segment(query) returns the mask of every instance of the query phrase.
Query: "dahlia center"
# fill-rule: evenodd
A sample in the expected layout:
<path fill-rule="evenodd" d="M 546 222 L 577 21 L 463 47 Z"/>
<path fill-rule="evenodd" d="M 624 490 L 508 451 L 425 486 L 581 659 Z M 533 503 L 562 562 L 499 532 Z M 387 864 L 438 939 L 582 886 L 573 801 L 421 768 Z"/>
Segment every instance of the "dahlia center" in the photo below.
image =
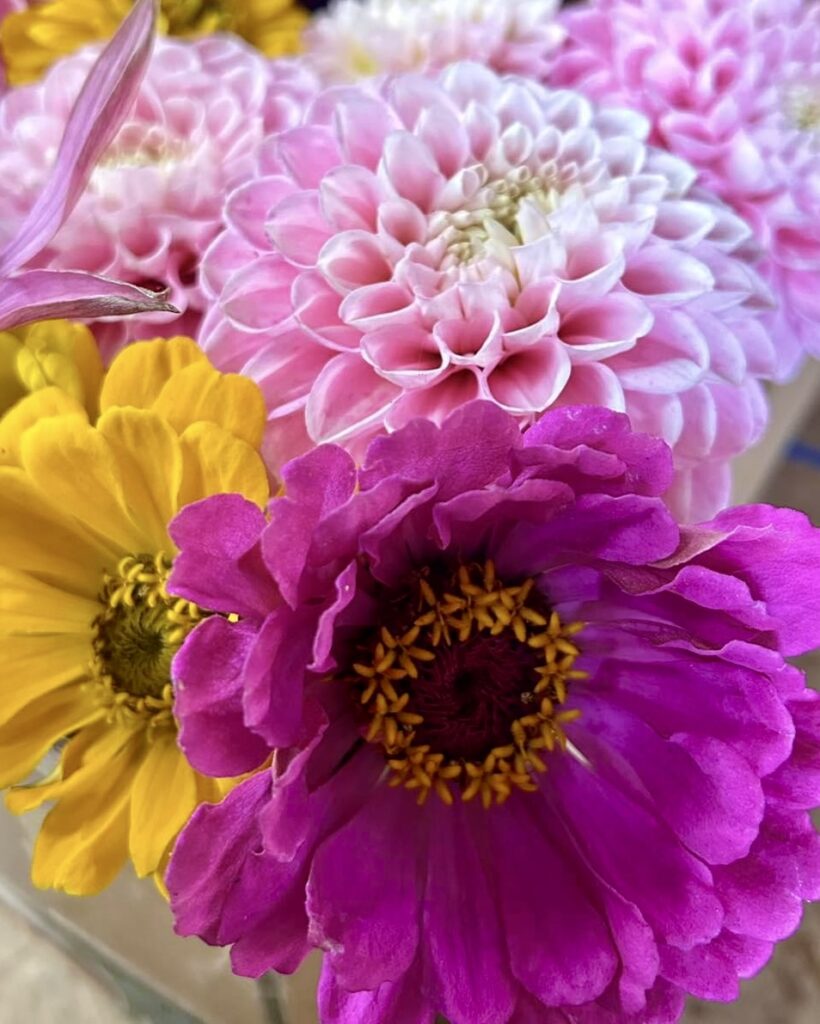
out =
<path fill-rule="evenodd" d="M 507 175 L 484 186 L 469 205 L 447 216 L 445 232 L 447 243 L 447 255 L 444 261 L 445 266 L 469 263 L 482 258 L 493 245 L 507 247 L 520 245 L 530 240 L 531 231 L 524 222 L 523 214 L 529 214 L 529 220 L 536 219 L 540 222 L 539 234 L 545 230 L 545 217 L 556 207 L 556 191 L 545 178 L 532 172 L 529 167 L 523 166 L 510 171 Z"/>
<path fill-rule="evenodd" d="M 459 567 L 455 572 L 425 571 L 406 590 L 383 601 L 383 621 L 361 640 L 352 673 L 346 676 L 363 710 L 365 739 L 383 748 L 392 786 L 416 790 L 420 804 L 434 791 L 448 805 L 459 794 L 464 801 L 480 798 L 485 807 L 505 802 L 515 789 L 531 792 L 537 789 L 537 775 L 546 771 L 545 754 L 568 744 L 563 726 L 577 717 L 579 712 L 563 708 L 571 681 L 586 676 L 574 666 L 580 651 L 573 638 L 583 627 L 581 623 L 563 623 L 530 579 L 512 585 L 498 579 L 492 562 Z"/>
<path fill-rule="evenodd" d="M 169 596 L 166 586 L 172 562 L 165 554 L 128 556 L 122 559 L 114 573 L 104 575 L 99 600 L 102 608 L 93 624 L 92 676 L 99 687 L 99 699 L 114 712 L 133 717 L 170 719 L 172 701 L 171 662 L 186 636 L 201 618 L 201 611 L 192 603 Z"/>
<path fill-rule="evenodd" d="M 820 132 L 820 82 L 809 83 L 805 82 L 791 89 L 786 96 L 786 114 L 790 121 L 798 130 L 808 132 Z"/>

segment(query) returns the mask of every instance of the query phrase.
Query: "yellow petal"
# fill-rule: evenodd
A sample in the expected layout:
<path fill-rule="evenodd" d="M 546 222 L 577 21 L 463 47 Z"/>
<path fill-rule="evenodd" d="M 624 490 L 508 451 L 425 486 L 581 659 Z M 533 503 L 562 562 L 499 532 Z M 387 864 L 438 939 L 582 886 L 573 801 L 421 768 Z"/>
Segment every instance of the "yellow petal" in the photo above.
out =
<path fill-rule="evenodd" d="M 106 411 L 99 420 L 98 429 L 112 449 L 121 472 L 125 501 L 133 521 L 138 524 L 145 540 L 138 550 L 147 552 L 172 551 L 172 545 L 167 530 L 168 524 L 178 510 L 178 499 L 183 477 L 183 459 L 179 437 L 164 418 L 149 410 L 129 408 L 113 408 Z"/>
<path fill-rule="evenodd" d="M 23 436 L 21 443 L 21 463 L 34 483 L 57 505 L 114 548 L 126 553 L 140 551 L 145 542 L 145 535 L 129 514 L 122 468 L 115 451 L 100 431 L 79 422 L 76 418 L 63 416 L 46 419 L 32 426 Z"/>
<path fill-rule="evenodd" d="M 90 638 L 90 625 L 101 609 L 99 603 L 86 597 L 69 593 L 58 587 L 54 587 L 18 570 L 0 566 L 0 647 L 7 635 L 35 636 L 45 634 L 72 634 Z"/>
<path fill-rule="evenodd" d="M 53 505 L 48 494 L 35 485 L 24 469 L 13 467 L 0 467 L 0 563 L 10 568 L 26 571 L 68 592 L 96 598 L 105 566 L 115 565 L 121 554 L 119 550 L 93 536 L 78 522 Z M 71 476 L 76 480 L 78 467 L 73 467 Z"/>
<path fill-rule="evenodd" d="M 50 691 L 71 683 L 81 683 L 86 680 L 91 653 L 90 636 L 58 635 L 34 637 L 6 637 L 2 639 L 2 671 L 0 675 L 0 723 L 5 723 L 29 703 Z"/>
<path fill-rule="evenodd" d="M 185 368 L 168 380 L 152 407 L 166 417 L 180 433 L 196 421 L 206 421 L 218 424 L 254 447 L 260 446 L 265 424 L 266 414 L 263 396 L 257 385 L 248 379 L 235 374 L 220 374 L 206 361 Z"/>
<path fill-rule="evenodd" d="M 31 785 L 19 786 L 9 791 L 6 796 L 6 806 L 13 814 L 22 814 L 40 807 L 46 802 L 70 796 L 73 792 L 87 785 L 89 772 L 93 773 L 99 764 L 114 761 L 142 730 L 128 729 L 102 718 L 81 729 L 71 738 L 62 751 L 59 765 L 49 776 Z"/>
<path fill-rule="evenodd" d="M 135 734 L 114 760 L 97 759 L 84 776 L 84 785 L 61 798 L 45 818 L 36 842 L 32 866 L 32 881 L 38 888 L 55 888 L 73 895 L 91 895 L 100 891 L 112 882 L 127 860 L 128 852 L 129 808 L 133 780 L 144 749 L 144 737 Z"/>
<path fill-rule="evenodd" d="M 82 728 L 101 715 L 102 711 L 84 687 L 68 686 L 46 694 L 31 703 L 0 727 L 0 789 L 24 780 L 58 741 Z"/>
<path fill-rule="evenodd" d="M 103 368 L 96 341 L 90 330 L 85 325 L 62 320 L 50 320 L 27 325 L 12 332 L 20 339 L 17 366 L 18 376 L 26 389 L 31 392 L 50 385 L 56 386 L 82 404 L 92 419 L 96 416 L 103 373 Z"/>
<path fill-rule="evenodd" d="M 20 441 L 24 431 L 40 420 L 51 416 L 72 415 L 87 423 L 88 417 L 83 405 L 58 387 L 50 386 L 34 392 L 22 399 L 0 419 L 0 464 L 20 465 Z"/>
<path fill-rule="evenodd" d="M 17 359 L 20 347 L 20 343 L 16 336 L 9 332 L 0 332 L 0 416 L 10 409 L 26 394 L 26 390 L 17 373 Z"/>
<path fill-rule="evenodd" d="M 141 878 L 155 872 L 162 861 L 167 848 L 187 822 L 197 805 L 197 787 L 194 771 L 177 745 L 175 731 L 168 730 L 155 736 L 134 780 L 130 823 L 129 848 L 136 872 Z"/>
<path fill-rule="evenodd" d="M 207 364 L 207 358 L 192 339 L 183 337 L 138 342 L 128 346 L 116 357 L 108 371 L 103 385 L 99 408 L 104 411 L 114 406 L 131 406 L 150 409 L 170 377 L 192 364 L 202 362 Z"/>
<path fill-rule="evenodd" d="M 271 494 L 264 462 L 256 450 L 223 428 L 211 423 L 200 422 L 187 428 L 181 438 L 184 467 L 183 485 L 180 494 L 180 507 L 205 497 L 220 493 L 240 493 L 261 507 L 265 506 Z"/>

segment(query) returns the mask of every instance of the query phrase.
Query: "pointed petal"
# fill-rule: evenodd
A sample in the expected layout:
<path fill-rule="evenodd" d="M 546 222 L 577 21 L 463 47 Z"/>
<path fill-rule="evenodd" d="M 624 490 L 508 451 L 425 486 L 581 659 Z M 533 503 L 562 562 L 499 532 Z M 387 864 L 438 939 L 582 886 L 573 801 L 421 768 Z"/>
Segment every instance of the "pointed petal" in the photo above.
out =
<path fill-rule="evenodd" d="M 68 217 L 86 185 L 95 165 L 121 125 L 135 99 L 150 57 L 154 37 L 156 13 L 154 0 L 139 0 L 94 65 L 71 112 L 49 180 L 17 234 L 0 254 L 0 275 L 8 275 L 41 251 Z"/>
<path fill-rule="evenodd" d="M 70 319 L 96 319 L 102 317 L 154 312 L 178 312 L 177 308 L 166 301 L 166 293 L 153 292 L 134 285 L 115 281 L 78 271 L 31 270 L 0 282 L 0 331 L 35 321 L 59 318 Z"/>

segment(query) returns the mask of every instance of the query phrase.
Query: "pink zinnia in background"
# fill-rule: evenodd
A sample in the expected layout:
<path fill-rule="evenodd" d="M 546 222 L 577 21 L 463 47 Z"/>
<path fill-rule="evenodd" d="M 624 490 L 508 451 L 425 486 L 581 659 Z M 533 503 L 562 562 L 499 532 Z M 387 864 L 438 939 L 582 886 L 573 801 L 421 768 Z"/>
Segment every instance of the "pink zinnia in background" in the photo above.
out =
<path fill-rule="evenodd" d="M 769 324 L 778 349 L 778 377 L 786 377 L 794 371 L 804 350 L 820 356 L 820 72 L 820 7 L 800 0 L 595 0 L 591 3 L 567 10 L 562 20 L 570 37 L 548 80 L 553 84 L 576 87 L 602 103 L 627 104 L 646 113 L 652 122 L 652 141 L 687 159 L 698 169 L 701 182 L 731 204 L 752 226 L 765 254 L 761 265 L 781 304 Z"/>
<path fill-rule="evenodd" d="M 203 285 L 215 302 L 202 330 L 201 344 L 220 368 L 250 374 L 263 388 L 271 414 L 267 454 L 277 464 L 319 442 L 334 441 L 360 455 L 371 436 L 420 415 L 439 421 L 454 408 L 476 397 L 491 399 L 529 426 L 551 405 L 586 403 L 627 411 L 637 428 L 664 438 L 674 447 L 678 477 L 671 499 L 686 517 L 709 515 L 729 499 L 729 461 L 756 440 L 765 422 L 765 404 L 756 378 L 772 374 L 776 356 L 759 320 L 768 294 L 748 262 L 750 228 L 713 196 L 694 187 L 691 166 L 645 144 L 647 125 L 642 115 L 625 110 L 597 112 L 581 95 L 499 76 L 475 64 L 462 63 L 437 77 L 397 76 L 381 86 L 333 88 L 315 99 L 301 125 L 267 139 L 259 177 L 236 191 L 227 204 L 228 229 L 211 247 L 203 263 Z"/>
<path fill-rule="evenodd" d="M 239 40 L 214 36 L 194 42 L 158 40 L 135 104 L 96 167 L 72 215 L 42 253 L 28 266 L 88 271 L 170 292 L 170 299 L 183 315 L 181 319 L 167 315 L 96 326 L 108 354 L 124 339 L 169 332 L 195 334 L 205 302 L 198 281 L 200 257 L 222 226 L 222 209 L 227 194 L 255 171 L 257 149 L 267 132 L 296 122 L 300 101 L 312 91 L 312 76 L 304 69 L 288 62 L 271 64 Z M 12 233 L 46 180 L 72 105 L 95 57 L 96 49 L 59 61 L 42 82 L 9 91 L 0 104 L 0 222 L 5 233 Z"/>

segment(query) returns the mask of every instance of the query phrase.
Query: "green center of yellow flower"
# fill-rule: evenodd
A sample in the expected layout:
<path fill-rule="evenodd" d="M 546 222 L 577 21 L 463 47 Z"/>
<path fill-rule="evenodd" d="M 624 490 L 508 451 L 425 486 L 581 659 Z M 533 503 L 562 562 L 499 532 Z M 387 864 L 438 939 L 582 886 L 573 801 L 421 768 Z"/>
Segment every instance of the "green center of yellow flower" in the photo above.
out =
<path fill-rule="evenodd" d="M 536 775 L 547 771 L 543 754 L 568 745 L 564 725 L 578 717 L 578 710 L 563 710 L 570 682 L 587 674 L 573 668 L 580 651 L 572 639 L 583 627 L 583 623 L 564 624 L 537 589 L 532 578 L 510 586 L 497 579 L 492 561 L 483 565 L 461 566 L 454 572 L 431 572 L 420 575 L 404 593 L 385 595 L 383 624 L 362 638 L 352 675 L 347 677 L 366 715 L 366 740 L 383 746 L 391 776 L 389 784 L 417 791 L 420 804 L 433 792 L 449 806 L 458 792 L 465 802 L 479 797 L 485 807 L 505 802 L 515 789 L 531 792 L 537 790 Z"/>
<path fill-rule="evenodd" d="M 104 575 L 100 599 L 102 609 L 93 624 L 93 647 L 92 676 L 101 687 L 100 698 L 115 715 L 171 721 L 172 694 L 171 662 L 186 636 L 203 615 L 195 604 L 169 596 L 166 586 L 172 563 L 166 555 L 160 553 L 154 557 L 147 555 L 128 556 L 120 562 L 115 573 Z"/>

